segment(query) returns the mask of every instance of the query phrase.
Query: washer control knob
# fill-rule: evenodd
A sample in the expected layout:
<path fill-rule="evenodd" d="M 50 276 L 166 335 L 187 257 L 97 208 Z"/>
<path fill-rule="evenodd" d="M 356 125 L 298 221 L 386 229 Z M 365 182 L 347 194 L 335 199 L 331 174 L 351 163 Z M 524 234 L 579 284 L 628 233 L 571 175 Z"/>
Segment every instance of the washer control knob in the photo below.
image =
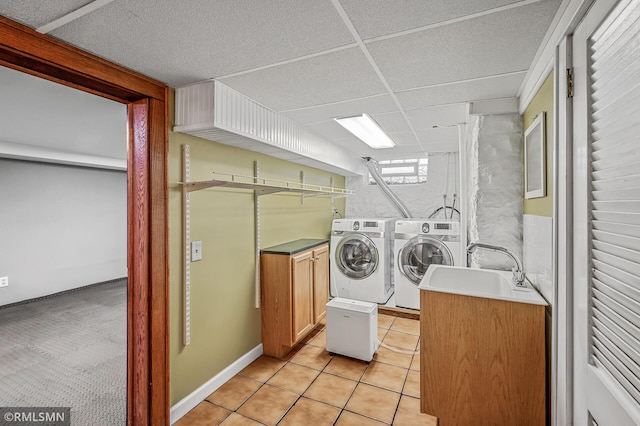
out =
<path fill-rule="evenodd" d="M 360 226 L 359 222 L 357 221 L 356 220 L 353 224 L 353 230 L 355 231 L 359 230 Z"/>
<path fill-rule="evenodd" d="M 425 233 L 429 233 L 430 231 L 430 224 L 428 223 L 423 223 L 422 226 L 422 232 Z"/>

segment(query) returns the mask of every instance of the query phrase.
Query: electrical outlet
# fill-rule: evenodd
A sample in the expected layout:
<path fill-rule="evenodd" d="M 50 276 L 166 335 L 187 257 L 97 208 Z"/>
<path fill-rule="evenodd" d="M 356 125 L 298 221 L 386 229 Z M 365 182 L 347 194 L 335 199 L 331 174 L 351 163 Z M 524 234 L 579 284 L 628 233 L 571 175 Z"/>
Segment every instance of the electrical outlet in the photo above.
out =
<path fill-rule="evenodd" d="M 191 242 L 191 261 L 193 262 L 202 260 L 202 241 L 193 241 L 195 242 Z"/>
<path fill-rule="evenodd" d="M 0 287 L 8 287 L 9 283 L 8 281 L 8 277 L 0 277 Z"/>

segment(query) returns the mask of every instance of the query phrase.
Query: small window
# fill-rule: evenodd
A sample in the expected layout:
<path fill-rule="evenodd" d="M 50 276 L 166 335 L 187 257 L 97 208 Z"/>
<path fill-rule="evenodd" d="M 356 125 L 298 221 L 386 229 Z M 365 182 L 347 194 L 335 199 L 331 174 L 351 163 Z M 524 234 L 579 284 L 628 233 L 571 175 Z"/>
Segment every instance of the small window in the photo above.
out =
<path fill-rule="evenodd" d="M 378 161 L 378 168 L 384 182 L 389 185 L 400 185 L 426 183 L 427 179 L 427 174 L 428 158 L 420 159 L 385 160 Z M 370 173 L 369 174 L 369 185 L 378 185 Z"/>

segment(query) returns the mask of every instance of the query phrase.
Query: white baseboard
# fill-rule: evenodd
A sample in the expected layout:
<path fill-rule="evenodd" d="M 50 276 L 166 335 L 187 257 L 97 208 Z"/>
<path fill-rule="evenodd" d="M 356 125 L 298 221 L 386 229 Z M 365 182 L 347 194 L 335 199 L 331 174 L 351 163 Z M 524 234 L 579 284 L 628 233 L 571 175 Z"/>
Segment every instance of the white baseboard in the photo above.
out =
<path fill-rule="evenodd" d="M 170 423 L 173 424 L 204 400 L 208 396 L 220 387 L 252 362 L 262 355 L 264 347 L 260 344 L 242 356 L 215 376 L 209 380 L 193 392 L 171 407 L 170 412 Z"/>

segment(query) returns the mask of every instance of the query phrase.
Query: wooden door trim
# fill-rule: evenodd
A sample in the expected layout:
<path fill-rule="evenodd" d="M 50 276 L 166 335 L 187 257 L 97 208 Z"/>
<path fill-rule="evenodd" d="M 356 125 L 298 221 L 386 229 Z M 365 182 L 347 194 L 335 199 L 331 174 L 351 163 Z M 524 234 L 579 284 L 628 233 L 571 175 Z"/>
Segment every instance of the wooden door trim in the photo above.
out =
<path fill-rule="evenodd" d="M 105 97 L 125 102 L 135 101 L 145 97 L 150 97 L 166 102 L 165 85 L 147 77 L 86 52 L 46 35 L 41 34 L 25 26 L 0 16 L 0 61 L 5 62 L 6 66 L 16 69 Z"/>
<path fill-rule="evenodd" d="M 0 65 L 14 69 L 127 104 L 129 108 L 128 231 L 129 248 L 128 359 L 128 425 L 154 425 L 169 424 L 168 347 L 168 264 L 167 202 L 168 90 L 166 85 L 35 31 L 0 15 Z"/>

